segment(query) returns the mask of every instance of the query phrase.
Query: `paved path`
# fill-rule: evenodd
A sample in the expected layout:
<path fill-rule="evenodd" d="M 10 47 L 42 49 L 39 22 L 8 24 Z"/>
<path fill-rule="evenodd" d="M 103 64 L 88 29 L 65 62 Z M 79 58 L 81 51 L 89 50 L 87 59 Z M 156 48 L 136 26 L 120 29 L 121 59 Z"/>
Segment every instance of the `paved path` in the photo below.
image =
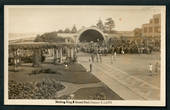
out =
<path fill-rule="evenodd" d="M 73 93 L 82 88 L 95 87 L 99 87 L 103 86 L 103 83 L 102 82 L 96 83 L 82 84 L 78 84 L 63 82 L 60 83 L 63 84 L 65 87 L 63 90 L 59 91 L 56 93 L 57 97 L 60 97 L 65 95 L 69 95 Z"/>
<path fill-rule="evenodd" d="M 160 91 L 159 87 L 155 86 L 154 85 L 147 82 L 143 80 L 131 75 L 126 72 L 119 69 L 115 67 L 111 64 L 107 62 L 103 62 L 101 63 L 94 63 L 93 65 L 93 69 L 92 73 L 99 79 L 103 82 L 111 89 L 115 92 L 121 97 L 126 100 L 157 100 L 159 99 Z M 83 65 L 88 71 L 89 69 L 89 65 L 88 58 L 90 57 L 80 56 L 79 59 L 79 63 Z"/>

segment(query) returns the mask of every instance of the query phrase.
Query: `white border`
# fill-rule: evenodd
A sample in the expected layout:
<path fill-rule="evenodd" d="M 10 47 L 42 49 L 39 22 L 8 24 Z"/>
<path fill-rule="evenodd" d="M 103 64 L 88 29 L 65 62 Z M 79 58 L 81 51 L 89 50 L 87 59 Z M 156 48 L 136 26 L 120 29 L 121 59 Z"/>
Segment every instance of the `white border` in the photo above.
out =
<path fill-rule="evenodd" d="M 74 106 L 72 105 L 79 106 L 154 106 L 156 107 L 161 106 L 165 106 L 166 104 L 166 93 L 165 95 L 166 89 L 166 84 L 165 86 L 166 78 L 166 74 L 165 67 L 166 69 L 165 58 L 165 52 L 166 54 L 165 45 L 166 45 L 165 38 L 166 38 L 165 33 L 166 29 L 165 25 L 166 21 L 166 6 L 162 5 L 157 7 L 161 7 L 162 11 L 161 9 L 161 65 L 160 88 L 160 100 L 158 101 L 148 101 L 130 100 L 107 100 L 103 101 L 99 100 L 22 100 L 16 99 L 14 100 L 8 99 L 8 17 L 9 12 L 8 9 L 11 8 L 33 8 L 31 7 L 38 8 L 52 8 L 60 6 L 65 6 L 63 5 L 57 5 L 53 6 L 43 5 L 45 6 L 39 5 L 28 5 L 30 6 L 24 5 L 25 6 L 13 5 L 14 6 L 5 5 L 4 8 L 4 31 L 4 72 L 4 104 L 7 105 L 52 105 L 53 107 L 53 105 Z M 80 102 L 84 104 L 75 103 L 72 103 L 73 101 L 76 102 Z M 56 103 L 56 101 L 61 101 L 61 103 Z M 113 5 L 114 7 L 116 6 L 114 5 Z M 71 6 L 73 5 L 68 5 Z M 97 6 L 99 6 L 98 4 Z M 65 105 L 64 103 L 65 101 Z"/>

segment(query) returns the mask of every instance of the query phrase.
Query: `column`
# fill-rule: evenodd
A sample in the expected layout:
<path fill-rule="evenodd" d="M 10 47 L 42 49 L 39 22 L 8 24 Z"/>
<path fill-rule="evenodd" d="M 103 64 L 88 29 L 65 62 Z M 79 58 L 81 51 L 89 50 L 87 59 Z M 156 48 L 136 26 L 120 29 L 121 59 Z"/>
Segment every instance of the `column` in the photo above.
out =
<path fill-rule="evenodd" d="M 13 62 L 14 60 L 14 72 L 18 71 L 17 70 L 17 57 L 16 59 L 17 55 L 17 50 L 14 50 L 13 53 L 14 57 Z"/>
<path fill-rule="evenodd" d="M 69 48 L 69 56 L 71 59 L 71 48 Z"/>
<path fill-rule="evenodd" d="M 78 62 L 77 53 L 77 51 L 75 47 L 73 47 L 73 53 L 74 61 L 77 62 Z"/>
<path fill-rule="evenodd" d="M 70 55 L 69 47 L 67 47 L 67 57 L 71 57 L 70 56 L 69 53 Z"/>
<path fill-rule="evenodd" d="M 58 49 L 57 47 L 56 52 L 56 56 L 57 60 L 59 57 L 58 52 L 59 54 Z"/>
<path fill-rule="evenodd" d="M 55 50 L 56 49 L 52 48 L 52 56 L 54 60 L 55 58 Z"/>
<path fill-rule="evenodd" d="M 70 48 L 71 53 L 70 51 L 70 56 L 73 60 L 74 55 L 73 57 L 74 53 L 73 50 L 74 52 L 73 48 Z"/>
<path fill-rule="evenodd" d="M 62 63 L 63 57 L 62 53 L 63 49 L 61 47 L 60 50 L 60 63 Z"/>
<path fill-rule="evenodd" d="M 55 64 L 57 59 L 56 54 L 56 49 L 54 47 L 54 57 L 53 60 Z"/>
<path fill-rule="evenodd" d="M 50 56 L 50 49 L 48 47 L 47 51 L 48 49 L 48 56 Z"/>
<path fill-rule="evenodd" d="M 59 50 L 58 48 L 54 49 L 56 50 L 56 54 L 55 52 L 56 58 L 56 63 L 59 63 L 59 57 L 60 59 Z"/>

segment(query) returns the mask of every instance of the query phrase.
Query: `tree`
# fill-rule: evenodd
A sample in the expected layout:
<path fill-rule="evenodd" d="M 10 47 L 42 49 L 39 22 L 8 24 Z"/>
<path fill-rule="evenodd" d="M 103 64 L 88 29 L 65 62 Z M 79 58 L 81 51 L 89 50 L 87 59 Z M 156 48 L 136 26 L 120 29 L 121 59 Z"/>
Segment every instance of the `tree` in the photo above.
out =
<path fill-rule="evenodd" d="M 96 25 L 98 29 L 100 29 L 102 31 L 106 30 L 105 29 L 105 27 L 101 19 L 99 19 Z"/>
<path fill-rule="evenodd" d="M 68 28 L 67 27 L 64 31 L 64 33 L 70 33 L 70 29 Z"/>
<path fill-rule="evenodd" d="M 71 31 L 71 33 L 76 33 L 77 31 L 77 29 L 75 25 L 74 25 Z"/>
<path fill-rule="evenodd" d="M 39 40 L 39 42 L 43 41 L 40 35 L 38 34 L 37 33 L 35 40 L 33 41 L 38 42 Z"/>
<path fill-rule="evenodd" d="M 107 18 L 105 24 L 105 26 L 108 32 L 111 33 L 113 29 L 115 26 L 114 20 L 111 18 Z"/>
<path fill-rule="evenodd" d="M 140 28 L 136 28 L 135 30 L 134 28 L 134 36 L 137 37 L 141 37 L 142 35 L 142 30 Z"/>
<path fill-rule="evenodd" d="M 63 30 L 61 29 L 56 32 L 60 33 L 63 33 Z"/>
<path fill-rule="evenodd" d="M 45 33 L 41 35 L 37 35 L 37 36 L 34 41 L 37 42 L 53 42 L 58 43 L 65 42 L 65 38 L 62 37 L 57 35 L 59 33 L 55 32 L 48 32 L 50 33 Z"/>

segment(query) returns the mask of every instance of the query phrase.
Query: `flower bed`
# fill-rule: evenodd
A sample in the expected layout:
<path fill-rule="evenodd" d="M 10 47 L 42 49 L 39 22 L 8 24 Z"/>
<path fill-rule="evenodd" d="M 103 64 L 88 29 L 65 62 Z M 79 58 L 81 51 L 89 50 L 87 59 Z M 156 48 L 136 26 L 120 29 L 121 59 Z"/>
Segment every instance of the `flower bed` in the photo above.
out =
<path fill-rule="evenodd" d="M 53 80 L 43 80 L 39 82 L 28 82 L 22 83 L 24 82 L 18 82 L 11 80 L 9 82 L 9 90 L 8 90 L 9 99 L 54 99 L 56 98 L 56 94 L 58 90 L 59 91 L 65 88 L 62 84 L 57 81 Z"/>

